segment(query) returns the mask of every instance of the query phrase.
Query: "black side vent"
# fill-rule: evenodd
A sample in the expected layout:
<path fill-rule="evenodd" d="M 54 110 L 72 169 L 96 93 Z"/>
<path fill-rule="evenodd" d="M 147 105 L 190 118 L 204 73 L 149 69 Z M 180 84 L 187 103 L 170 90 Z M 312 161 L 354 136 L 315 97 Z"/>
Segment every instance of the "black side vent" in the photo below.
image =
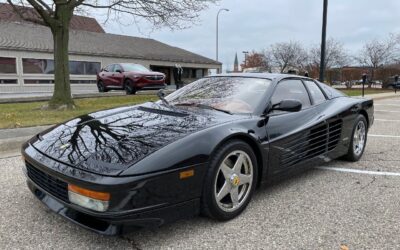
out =
<path fill-rule="evenodd" d="M 342 125 L 342 120 L 339 120 L 329 123 L 329 138 L 328 147 L 328 151 L 335 149 L 339 142 L 341 137 Z"/>
<path fill-rule="evenodd" d="M 176 112 L 164 110 L 158 109 L 149 108 L 140 106 L 139 108 L 138 106 L 138 110 L 154 113 L 159 114 L 171 116 L 180 117 L 184 117 L 188 116 L 188 114 Z"/>
<path fill-rule="evenodd" d="M 323 154 L 334 149 L 338 144 L 341 136 L 342 124 L 342 120 L 339 120 L 326 124 L 319 125 L 313 128 L 307 133 L 298 137 L 295 139 L 283 145 L 283 152 L 280 159 L 280 163 L 283 168 L 289 167 L 298 163 L 304 160 L 313 158 Z"/>

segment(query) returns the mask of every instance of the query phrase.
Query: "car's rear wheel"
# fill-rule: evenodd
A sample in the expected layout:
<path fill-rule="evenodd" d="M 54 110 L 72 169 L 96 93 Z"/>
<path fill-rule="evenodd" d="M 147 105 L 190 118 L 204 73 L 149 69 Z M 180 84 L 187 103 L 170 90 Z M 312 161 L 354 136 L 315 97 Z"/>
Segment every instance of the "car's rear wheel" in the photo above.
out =
<path fill-rule="evenodd" d="M 239 215 L 246 207 L 250 201 L 256 186 L 257 174 L 257 164 L 256 157 L 251 147 L 245 142 L 238 140 L 234 140 L 220 147 L 211 159 L 203 190 L 202 205 L 202 212 L 209 217 L 220 220 L 229 220 Z"/>
<path fill-rule="evenodd" d="M 126 92 L 127 95 L 132 95 L 136 93 L 136 90 L 134 86 L 132 81 L 128 79 L 128 80 L 125 81 L 124 88 Z"/>
<path fill-rule="evenodd" d="M 97 85 L 99 93 L 100 92 L 107 92 L 108 91 L 103 82 L 101 81 L 99 81 Z"/>
<path fill-rule="evenodd" d="M 350 161 L 358 161 L 362 156 L 366 146 L 367 138 L 368 127 L 366 119 L 363 115 L 359 115 L 356 120 L 353 127 L 350 145 L 349 146 L 348 152 L 346 156 L 346 159 Z"/>

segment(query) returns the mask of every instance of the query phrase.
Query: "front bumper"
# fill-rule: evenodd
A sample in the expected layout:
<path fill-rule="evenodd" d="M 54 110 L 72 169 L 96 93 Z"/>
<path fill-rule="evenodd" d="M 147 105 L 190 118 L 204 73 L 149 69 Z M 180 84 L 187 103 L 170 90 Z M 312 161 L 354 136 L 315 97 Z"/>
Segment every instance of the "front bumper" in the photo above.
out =
<path fill-rule="evenodd" d="M 114 235 L 128 232 L 133 229 L 143 227 L 154 227 L 180 219 L 188 218 L 198 214 L 203 180 L 205 173 L 204 163 L 166 171 L 133 176 L 103 176 L 90 173 L 57 162 L 33 149 L 29 144 L 25 144 L 22 151 L 26 164 L 23 169 L 27 179 L 28 186 L 35 196 L 54 212 L 83 227 L 101 234 Z M 96 212 L 76 205 L 69 202 L 66 184 L 71 184 L 95 191 L 102 191 L 111 193 L 110 208 L 105 212 Z M 196 174 L 193 178 L 179 180 L 180 171 L 193 168 Z M 29 167 L 34 167 L 34 171 Z"/>
<path fill-rule="evenodd" d="M 163 224 L 172 222 L 181 219 L 193 217 L 199 213 L 200 199 L 195 199 L 180 203 L 162 207 L 155 207 L 126 212 L 100 213 L 83 211 L 73 204 L 67 204 L 51 195 L 27 177 L 27 184 L 32 193 L 51 210 L 72 222 L 77 224 L 87 229 L 103 235 L 117 235 L 127 233 L 139 228 L 148 227 L 157 227 Z"/>

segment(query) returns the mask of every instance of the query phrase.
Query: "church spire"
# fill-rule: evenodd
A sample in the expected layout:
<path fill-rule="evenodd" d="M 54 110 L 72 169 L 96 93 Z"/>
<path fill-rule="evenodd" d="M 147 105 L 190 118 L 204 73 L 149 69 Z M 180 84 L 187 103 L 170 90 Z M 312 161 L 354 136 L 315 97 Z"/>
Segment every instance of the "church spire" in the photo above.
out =
<path fill-rule="evenodd" d="M 239 70 L 239 66 L 237 53 L 236 51 L 234 63 L 234 67 L 233 71 L 236 72 L 240 71 Z"/>

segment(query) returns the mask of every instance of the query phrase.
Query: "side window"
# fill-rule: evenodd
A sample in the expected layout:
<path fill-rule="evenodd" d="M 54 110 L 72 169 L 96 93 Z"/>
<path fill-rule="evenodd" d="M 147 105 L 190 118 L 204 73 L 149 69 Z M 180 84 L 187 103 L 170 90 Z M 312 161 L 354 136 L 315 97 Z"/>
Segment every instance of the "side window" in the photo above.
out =
<path fill-rule="evenodd" d="M 114 65 L 107 65 L 109 66 L 105 67 L 105 71 L 108 72 L 112 72 Z"/>
<path fill-rule="evenodd" d="M 121 66 L 118 64 L 116 64 L 113 70 L 113 72 L 117 72 L 118 69 L 121 73 L 123 71 Z"/>
<path fill-rule="evenodd" d="M 280 82 L 277 86 L 271 100 L 272 105 L 280 103 L 282 100 L 287 99 L 294 99 L 300 101 L 302 104 L 302 109 L 304 109 L 310 107 L 311 105 L 310 99 L 307 91 L 305 87 L 302 82 L 303 81 L 297 80 L 287 80 Z"/>
<path fill-rule="evenodd" d="M 313 100 L 315 105 L 321 104 L 322 103 L 326 101 L 326 99 L 324 95 L 320 89 L 316 84 L 315 82 L 307 80 L 304 81 L 304 82 L 306 85 Z"/>

